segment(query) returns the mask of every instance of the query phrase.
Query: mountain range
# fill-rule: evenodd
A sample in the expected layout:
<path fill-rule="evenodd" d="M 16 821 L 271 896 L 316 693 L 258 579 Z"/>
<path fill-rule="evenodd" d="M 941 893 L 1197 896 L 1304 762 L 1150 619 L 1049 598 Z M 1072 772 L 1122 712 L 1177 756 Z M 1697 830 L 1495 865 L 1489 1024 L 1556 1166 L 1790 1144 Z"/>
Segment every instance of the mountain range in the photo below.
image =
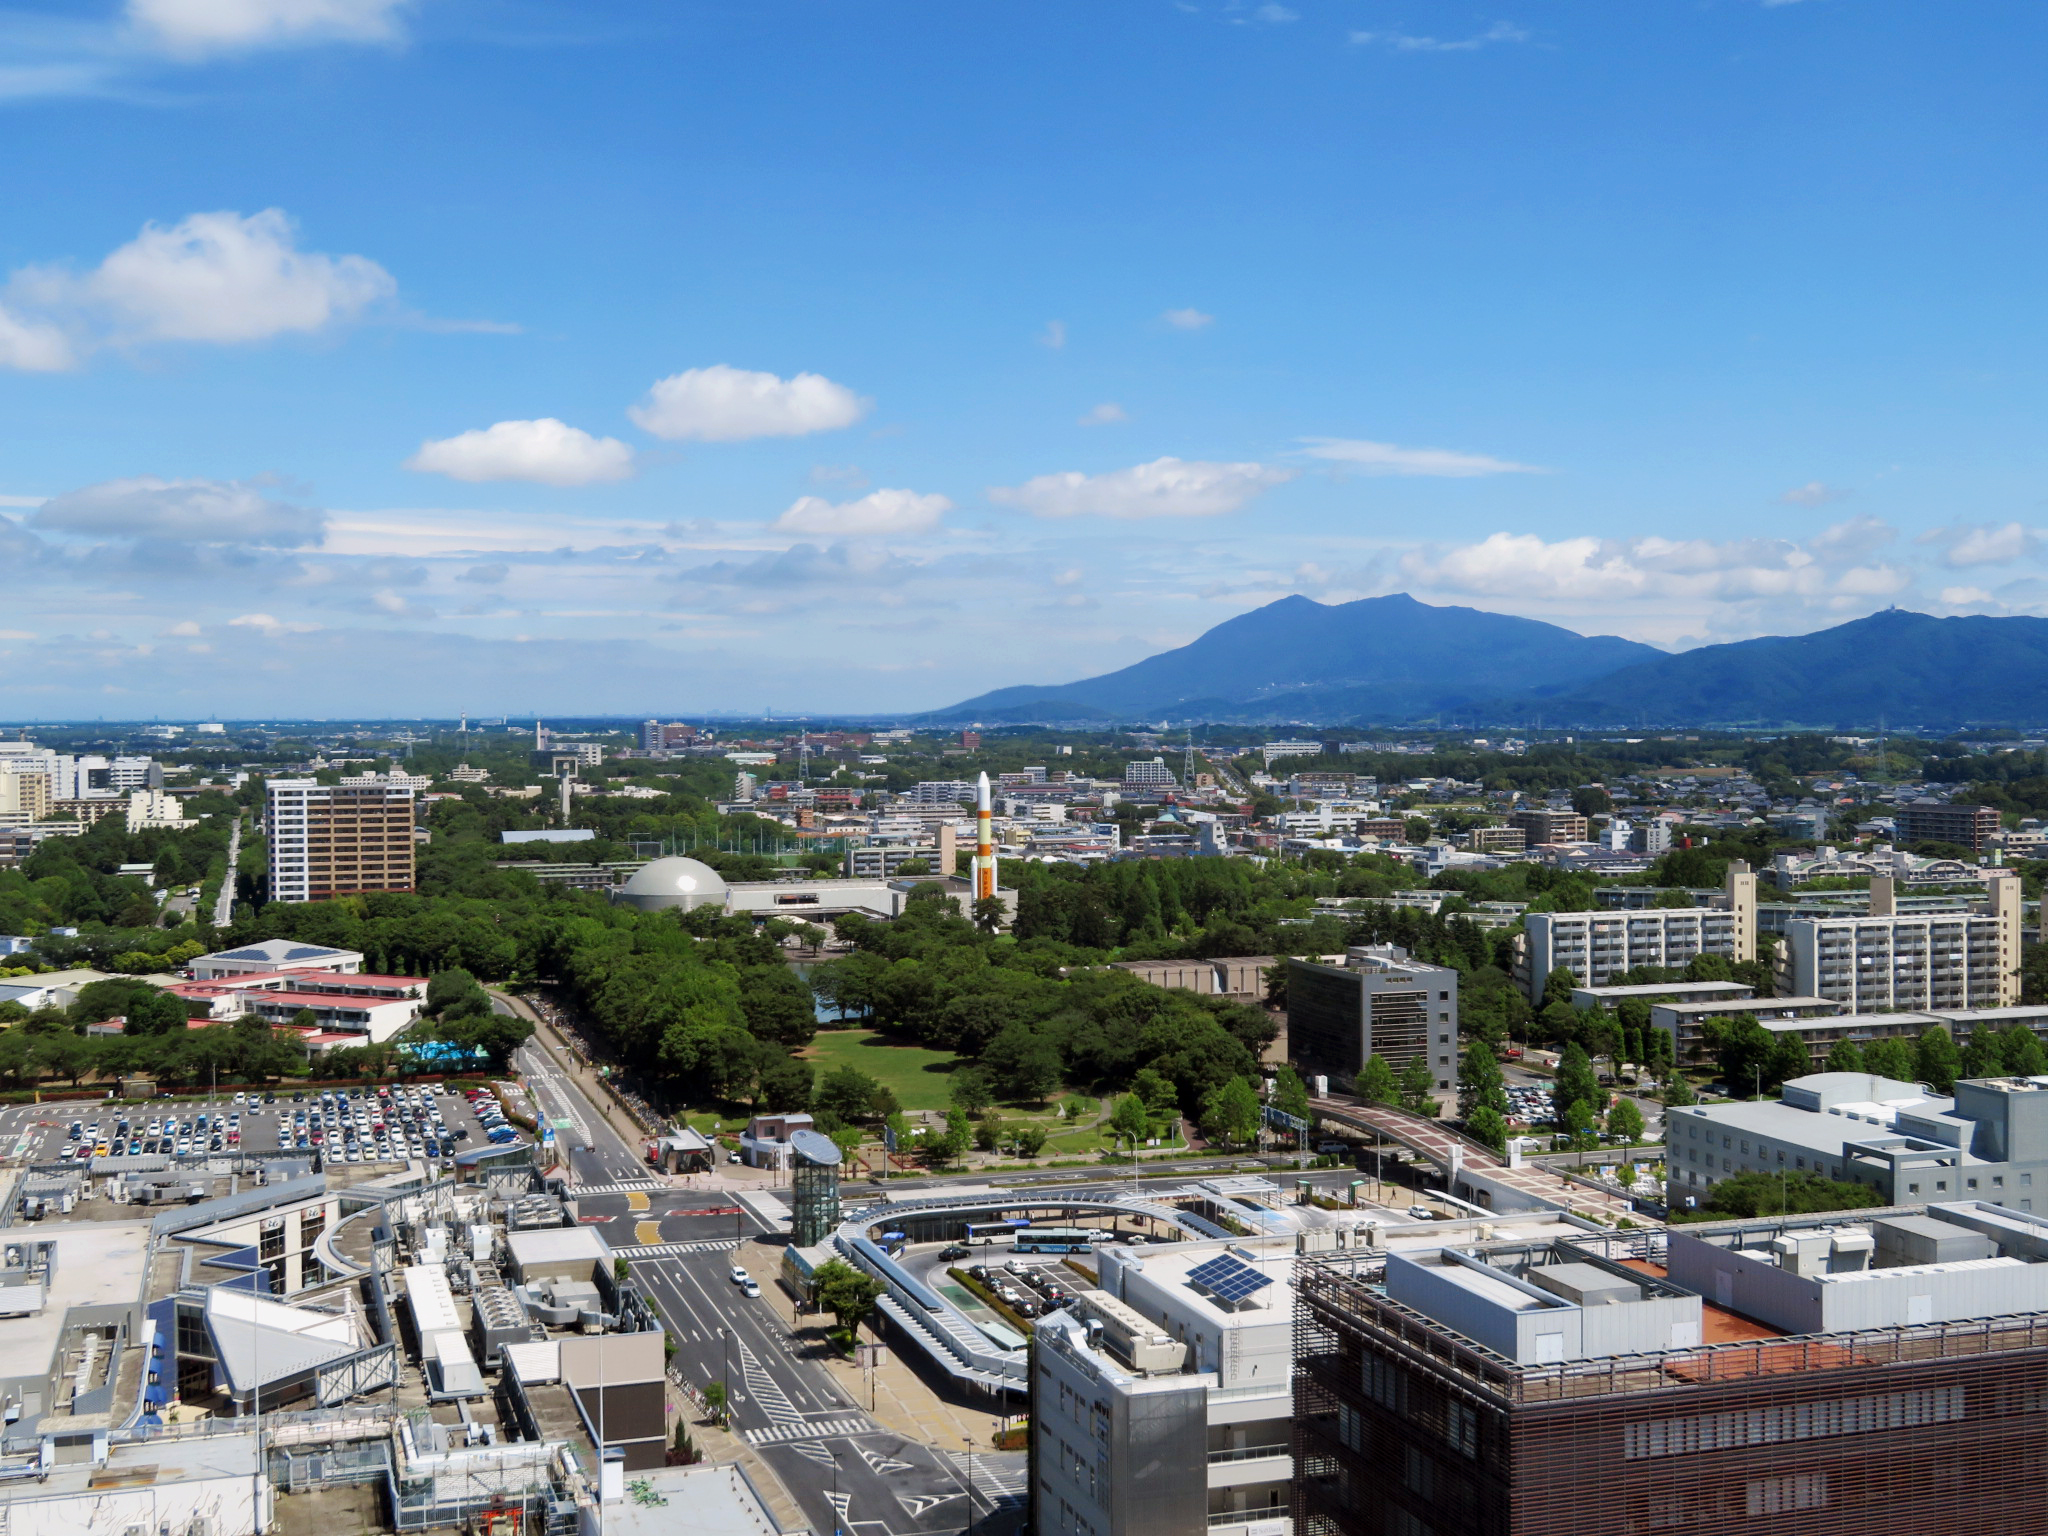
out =
<path fill-rule="evenodd" d="M 1614 636 L 1585 636 L 1549 623 L 1462 607 L 1438 607 L 1398 594 L 1330 606 L 1294 595 L 1218 624 L 1190 644 L 1100 676 L 1058 686 L 1023 685 L 995 690 L 925 717 L 1000 723 L 1169 718 L 1226 721 L 1412 722 L 1448 717 L 1477 722 L 1602 725 L 1939 726 L 2048 722 L 2048 620 L 2025 617 L 1938 617 L 1893 609 L 1802 636 L 1757 638 L 1670 654 Z"/>

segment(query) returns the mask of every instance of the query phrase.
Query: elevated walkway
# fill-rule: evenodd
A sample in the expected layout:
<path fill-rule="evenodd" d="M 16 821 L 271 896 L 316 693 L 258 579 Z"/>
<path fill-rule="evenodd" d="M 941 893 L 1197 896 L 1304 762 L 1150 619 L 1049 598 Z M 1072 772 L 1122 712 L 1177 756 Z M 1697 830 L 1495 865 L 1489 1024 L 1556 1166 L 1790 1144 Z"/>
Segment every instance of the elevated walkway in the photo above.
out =
<path fill-rule="evenodd" d="M 1530 1163 L 1515 1167 L 1481 1143 L 1436 1120 L 1394 1107 L 1336 1096 L 1310 1100 L 1311 1115 L 1320 1122 L 1355 1130 L 1401 1145 L 1432 1163 L 1443 1177 L 1449 1194 L 1492 1211 L 1558 1210 L 1613 1219 L 1628 1214 L 1627 1202 Z"/>

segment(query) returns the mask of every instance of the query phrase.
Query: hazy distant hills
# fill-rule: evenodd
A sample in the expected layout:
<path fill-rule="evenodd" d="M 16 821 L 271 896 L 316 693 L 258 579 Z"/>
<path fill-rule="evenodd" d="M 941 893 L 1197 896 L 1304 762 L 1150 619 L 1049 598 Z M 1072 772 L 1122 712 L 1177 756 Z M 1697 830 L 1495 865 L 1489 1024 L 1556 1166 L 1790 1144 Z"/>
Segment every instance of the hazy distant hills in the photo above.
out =
<path fill-rule="evenodd" d="M 1061 686 L 1021 686 L 997 690 L 935 713 L 932 719 L 1028 720 L 1173 717 L 1223 719 L 1408 719 L 1471 709 L 1480 702 L 1569 688 L 1663 656 L 1652 647 L 1612 637 L 1588 637 L 1539 621 L 1457 607 L 1434 607 L 1400 594 L 1329 606 L 1295 595 L 1226 621 L 1189 644 L 1106 675 Z"/>
<path fill-rule="evenodd" d="M 1563 692 L 1555 699 L 1554 718 L 1602 722 L 1867 724 L 1883 719 L 1895 726 L 2048 722 L 2048 619 L 2025 617 L 1936 617 L 1894 609 L 1803 636 L 1765 638 L 1706 647 L 1633 665 Z"/>
<path fill-rule="evenodd" d="M 1448 716 L 1484 722 L 1566 725 L 1871 725 L 1883 719 L 1893 726 L 2048 723 L 2048 620 L 2022 617 L 1939 618 L 1894 609 L 1804 636 L 1759 638 L 1670 655 L 1620 638 L 1583 636 L 1547 623 L 1460 607 L 1434 607 L 1400 594 L 1335 605 L 1292 596 L 1220 624 L 1188 645 L 1102 676 L 1064 685 L 1007 687 L 933 713 L 929 719 L 1010 722 L 1180 718 L 1222 721 L 1417 721 Z"/>

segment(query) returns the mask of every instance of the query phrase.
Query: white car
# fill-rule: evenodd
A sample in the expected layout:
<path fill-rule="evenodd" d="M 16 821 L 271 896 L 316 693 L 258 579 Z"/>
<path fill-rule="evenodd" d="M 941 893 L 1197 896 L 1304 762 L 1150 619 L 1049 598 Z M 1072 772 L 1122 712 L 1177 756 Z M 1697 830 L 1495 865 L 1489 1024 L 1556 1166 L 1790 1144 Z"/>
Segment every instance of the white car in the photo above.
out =
<path fill-rule="evenodd" d="M 751 1277 L 745 1268 L 736 1264 L 729 1267 L 729 1276 L 733 1283 L 743 1286 L 751 1282 Z"/>
<path fill-rule="evenodd" d="M 757 1282 L 750 1278 L 740 1283 L 739 1289 L 744 1296 L 752 1298 L 760 1297 L 761 1289 Z"/>

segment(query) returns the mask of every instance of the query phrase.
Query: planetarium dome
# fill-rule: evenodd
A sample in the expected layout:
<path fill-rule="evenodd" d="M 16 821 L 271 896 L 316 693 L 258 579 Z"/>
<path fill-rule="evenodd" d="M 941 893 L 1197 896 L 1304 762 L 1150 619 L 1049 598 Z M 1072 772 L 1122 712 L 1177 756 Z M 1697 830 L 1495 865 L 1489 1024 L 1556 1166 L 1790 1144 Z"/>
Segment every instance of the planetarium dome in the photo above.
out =
<path fill-rule="evenodd" d="M 649 911 L 680 907 L 687 910 L 706 905 L 724 905 L 727 892 L 726 882 L 716 871 L 699 861 L 684 857 L 666 857 L 655 860 L 633 874 L 619 892 L 618 899 L 622 904 Z"/>

